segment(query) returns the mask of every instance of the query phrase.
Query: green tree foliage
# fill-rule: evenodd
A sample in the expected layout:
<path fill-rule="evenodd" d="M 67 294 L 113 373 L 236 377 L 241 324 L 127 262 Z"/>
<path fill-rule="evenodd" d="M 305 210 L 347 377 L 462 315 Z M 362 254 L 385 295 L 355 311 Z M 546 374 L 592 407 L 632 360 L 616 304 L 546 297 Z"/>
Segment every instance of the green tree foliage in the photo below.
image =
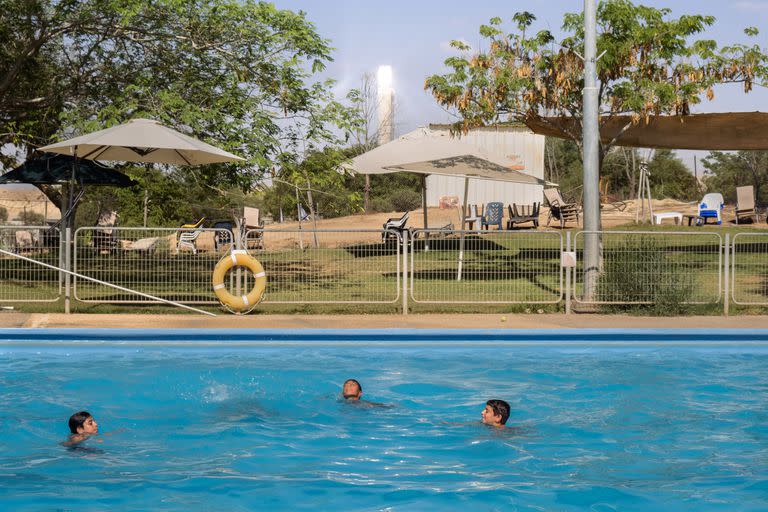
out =
<path fill-rule="evenodd" d="M 623 129 L 662 114 L 685 114 L 705 97 L 712 99 L 714 85 L 725 83 L 741 83 L 747 93 L 755 81 L 765 78 L 767 58 L 758 45 L 733 45 L 720 48 L 714 40 L 696 38 L 716 21 L 712 16 L 688 15 L 672 18 L 670 9 L 636 5 L 628 0 L 607 0 L 599 3 L 597 53 L 603 55 L 597 63 L 601 123 L 625 114 L 632 118 Z M 455 129 L 465 131 L 476 126 L 508 120 L 544 119 L 551 116 L 569 117 L 577 121 L 578 130 L 569 131 L 569 136 L 577 145 L 581 144 L 583 64 L 579 54 L 584 46 L 583 13 L 566 14 L 563 21 L 564 38 L 558 43 L 548 30 L 533 31 L 534 14 L 523 12 L 513 16 L 514 30 L 510 33 L 502 28 L 502 19 L 496 18 L 480 28 L 484 51 L 475 52 L 460 40 L 451 43 L 461 54 L 446 59 L 447 73 L 428 77 L 424 85 L 440 105 L 456 111 L 461 117 Z M 601 163 L 616 140 L 600 144 Z M 746 29 L 747 36 L 756 36 L 756 29 Z"/>
<path fill-rule="evenodd" d="M 5 224 L 8 220 L 8 212 L 6 208 L 1 206 L 0 207 L 0 224 Z"/>
<path fill-rule="evenodd" d="M 688 201 L 699 198 L 700 192 L 695 178 L 682 161 L 670 150 L 656 150 L 652 159 L 647 166 L 650 173 L 649 180 L 651 187 L 652 196 L 656 198 L 670 198 Z"/>
<path fill-rule="evenodd" d="M 736 187 L 753 185 L 755 193 L 755 200 L 757 204 L 764 205 L 768 203 L 768 151 L 740 151 L 733 153 L 711 152 L 703 161 L 706 172 L 703 180 L 708 190 L 722 193 L 725 200 L 730 203 L 736 203 Z"/>
<path fill-rule="evenodd" d="M 4 0 L 0 17 L 0 142 L 30 148 L 49 142 L 51 137 L 64 138 L 114 125 L 135 117 L 150 117 L 247 158 L 247 165 L 213 165 L 182 171 L 198 182 L 214 186 L 231 185 L 250 191 L 274 166 L 292 165 L 300 156 L 340 142 L 357 124 L 356 111 L 335 100 L 330 90 L 334 82 L 312 80 L 331 58 L 331 47 L 302 13 L 277 9 L 273 4 L 248 0 L 32 0 Z"/>
<path fill-rule="evenodd" d="M 671 198 L 687 201 L 696 199 L 699 193 L 696 181 L 683 162 L 671 150 L 656 150 L 649 163 L 650 179 L 653 198 Z M 545 150 L 545 179 L 559 184 L 566 200 L 580 202 L 582 193 L 583 177 L 580 153 L 576 143 L 570 140 L 547 138 Z M 639 174 L 639 168 L 642 157 L 635 148 L 614 147 L 605 156 L 602 163 L 601 178 L 603 190 L 607 188 L 609 196 L 622 200 L 636 197 Z"/>

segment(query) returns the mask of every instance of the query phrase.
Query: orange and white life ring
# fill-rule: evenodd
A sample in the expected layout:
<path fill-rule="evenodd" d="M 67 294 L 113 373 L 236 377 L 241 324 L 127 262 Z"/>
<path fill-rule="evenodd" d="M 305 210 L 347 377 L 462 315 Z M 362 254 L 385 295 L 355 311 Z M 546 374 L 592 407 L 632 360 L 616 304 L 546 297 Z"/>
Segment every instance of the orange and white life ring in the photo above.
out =
<path fill-rule="evenodd" d="M 235 312 L 240 312 L 251 309 L 260 302 L 263 297 L 267 281 L 264 269 L 260 262 L 253 258 L 244 250 L 234 250 L 227 256 L 221 259 L 216 265 L 213 272 L 212 281 L 214 292 L 221 303 Z M 255 279 L 254 286 L 248 294 L 240 296 L 233 295 L 226 288 L 224 282 L 227 271 L 238 266 L 245 267 L 251 271 Z"/>

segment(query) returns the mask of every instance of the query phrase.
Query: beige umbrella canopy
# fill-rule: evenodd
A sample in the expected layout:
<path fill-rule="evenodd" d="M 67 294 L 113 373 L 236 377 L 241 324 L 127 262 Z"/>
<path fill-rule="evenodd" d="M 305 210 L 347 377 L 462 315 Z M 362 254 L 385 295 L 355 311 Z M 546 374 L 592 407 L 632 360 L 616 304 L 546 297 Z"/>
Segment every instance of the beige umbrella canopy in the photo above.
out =
<path fill-rule="evenodd" d="M 245 159 L 162 125 L 157 121 L 146 119 L 135 119 L 126 123 L 43 147 L 39 151 L 71 155 L 88 160 L 119 161 L 143 163 L 157 163 L 175 165 L 200 165 L 216 163 L 243 161 Z"/>
<path fill-rule="evenodd" d="M 511 182 L 512 183 L 552 186 L 556 185 L 528 174 L 518 171 L 471 154 L 451 156 L 432 160 L 385 166 L 385 170 L 417 173 L 422 174 L 435 174 L 465 177 L 467 179 L 472 178 Z"/>

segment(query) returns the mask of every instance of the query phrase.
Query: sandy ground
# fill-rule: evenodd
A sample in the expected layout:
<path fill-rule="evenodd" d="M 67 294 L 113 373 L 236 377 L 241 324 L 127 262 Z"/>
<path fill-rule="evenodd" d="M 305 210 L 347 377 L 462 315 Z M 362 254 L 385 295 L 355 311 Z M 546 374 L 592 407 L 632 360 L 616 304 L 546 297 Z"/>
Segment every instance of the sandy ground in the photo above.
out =
<path fill-rule="evenodd" d="M 321 219 L 316 222 L 302 222 L 301 229 L 336 230 L 380 230 L 387 219 L 402 216 L 399 212 L 364 214 L 328 219 Z M 630 200 L 621 205 L 604 205 L 602 212 L 603 228 L 609 228 L 634 223 L 637 211 L 635 200 Z M 294 221 L 280 224 L 270 224 L 266 226 L 267 247 L 273 249 L 297 244 L 295 233 L 279 233 L 280 230 L 293 231 L 299 228 L 299 223 Z M 336 233 L 322 233 L 318 238 L 321 246 L 332 247 L 354 243 L 372 243 L 380 239 L 380 233 Z M 428 223 L 431 228 L 441 227 L 450 223 L 458 230 L 461 226 L 460 208 L 447 209 L 428 208 Z M 653 212 L 678 212 L 682 214 L 696 214 L 697 202 L 687 203 L 670 199 L 652 201 Z M 422 209 L 411 211 L 407 226 L 413 229 L 420 229 L 424 226 Z M 548 208 L 542 207 L 540 217 L 540 230 L 559 230 L 559 223 L 555 220 L 547 227 Z M 734 216 L 733 207 L 727 206 L 724 211 L 724 226 L 729 225 Z M 768 229 L 768 224 L 763 222 L 756 224 L 743 225 L 755 229 Z M 311 235 L 303 234 L 303 244 L 311 244 Z M 673 220 L 665 220 L 664 225 L 674 225 Z M 570 224 L 566 228 L 572 229 L 583 227 Z M 650 216 L 646 208 L 645 217 L 647 223 Z M 505 209 L 504 224 L 506 225 L 507 213 Z M 532 226 L 529 222 L 520 227 Z M 716 225 L 710 227 L 717 229 Z"/>
<path fill-rule="evenodd" d="M 768 316 L 747 316 L 725 317 L 709 316 L 693 317 L 644 317 L 620 315 L 580 315 L 546 314 L 536 315 L 460 314 L 382 315 L 259 315 L 243 316 L 221 315 L 215 318 L 198 315 L 142 315 L 130 314 L 110 315 L 88 314 L 30 314 L 14 312 L 1 312 L 0 317 L 0 327 L 51 328 L 237 328 L 260 329 L 270 328 L 291 329 L 321 328 L 336 329 L 389 328 L 500 329 L 565 329 L 598 328 L 728 328 L 746 329 L 768 328 Z"/>

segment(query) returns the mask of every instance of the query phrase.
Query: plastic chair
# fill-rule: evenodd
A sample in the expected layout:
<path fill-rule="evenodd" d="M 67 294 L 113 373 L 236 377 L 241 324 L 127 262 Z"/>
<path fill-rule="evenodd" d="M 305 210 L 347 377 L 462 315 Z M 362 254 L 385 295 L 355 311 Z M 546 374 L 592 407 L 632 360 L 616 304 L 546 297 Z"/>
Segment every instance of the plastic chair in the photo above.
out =
<path fill-rule="evenodd" d="M 181 226 L 181 229 L 192 230 L 194 231 L 183 231 L 179 233 L 176 251 L 178 253 L 182 247 L 191 249 L 194 254 L 198 253 L 195 243 L 196 240 L 202 232 L 202 226 L 206 217 L 202 217 L 196 224 L 185 224 Z"/>
<path fill-rule="evenodd" d="M 717 224 L 722 224 L 722 213 L 724 205 L 723 196 L 719 193 L 708 193 L 703 198 L 699 204 L 697 214 L 699 218 L 704 220 L 704 224 L 708 223 L 708 219 L 713 218 L 717 220 Z"/>
<path fill-rule="evenodd" d="M 502 230 L 504 204 L 500 202 L 490 202 L 486 207 L 484 215 L 482 217 L 482 229 L 488 229 L 492 225 L 498 226 L 497 230 Z"/>
<path fill-rule="evenodd" d="M 389 218 L 383 225 L 382 241 L 392 238 L 398 238 L 398 234 L 402 239 L 403 232 L 408 229 L 406 226 L 410 212 L 405 212 L 403 216 L 398 218 Z"/>

